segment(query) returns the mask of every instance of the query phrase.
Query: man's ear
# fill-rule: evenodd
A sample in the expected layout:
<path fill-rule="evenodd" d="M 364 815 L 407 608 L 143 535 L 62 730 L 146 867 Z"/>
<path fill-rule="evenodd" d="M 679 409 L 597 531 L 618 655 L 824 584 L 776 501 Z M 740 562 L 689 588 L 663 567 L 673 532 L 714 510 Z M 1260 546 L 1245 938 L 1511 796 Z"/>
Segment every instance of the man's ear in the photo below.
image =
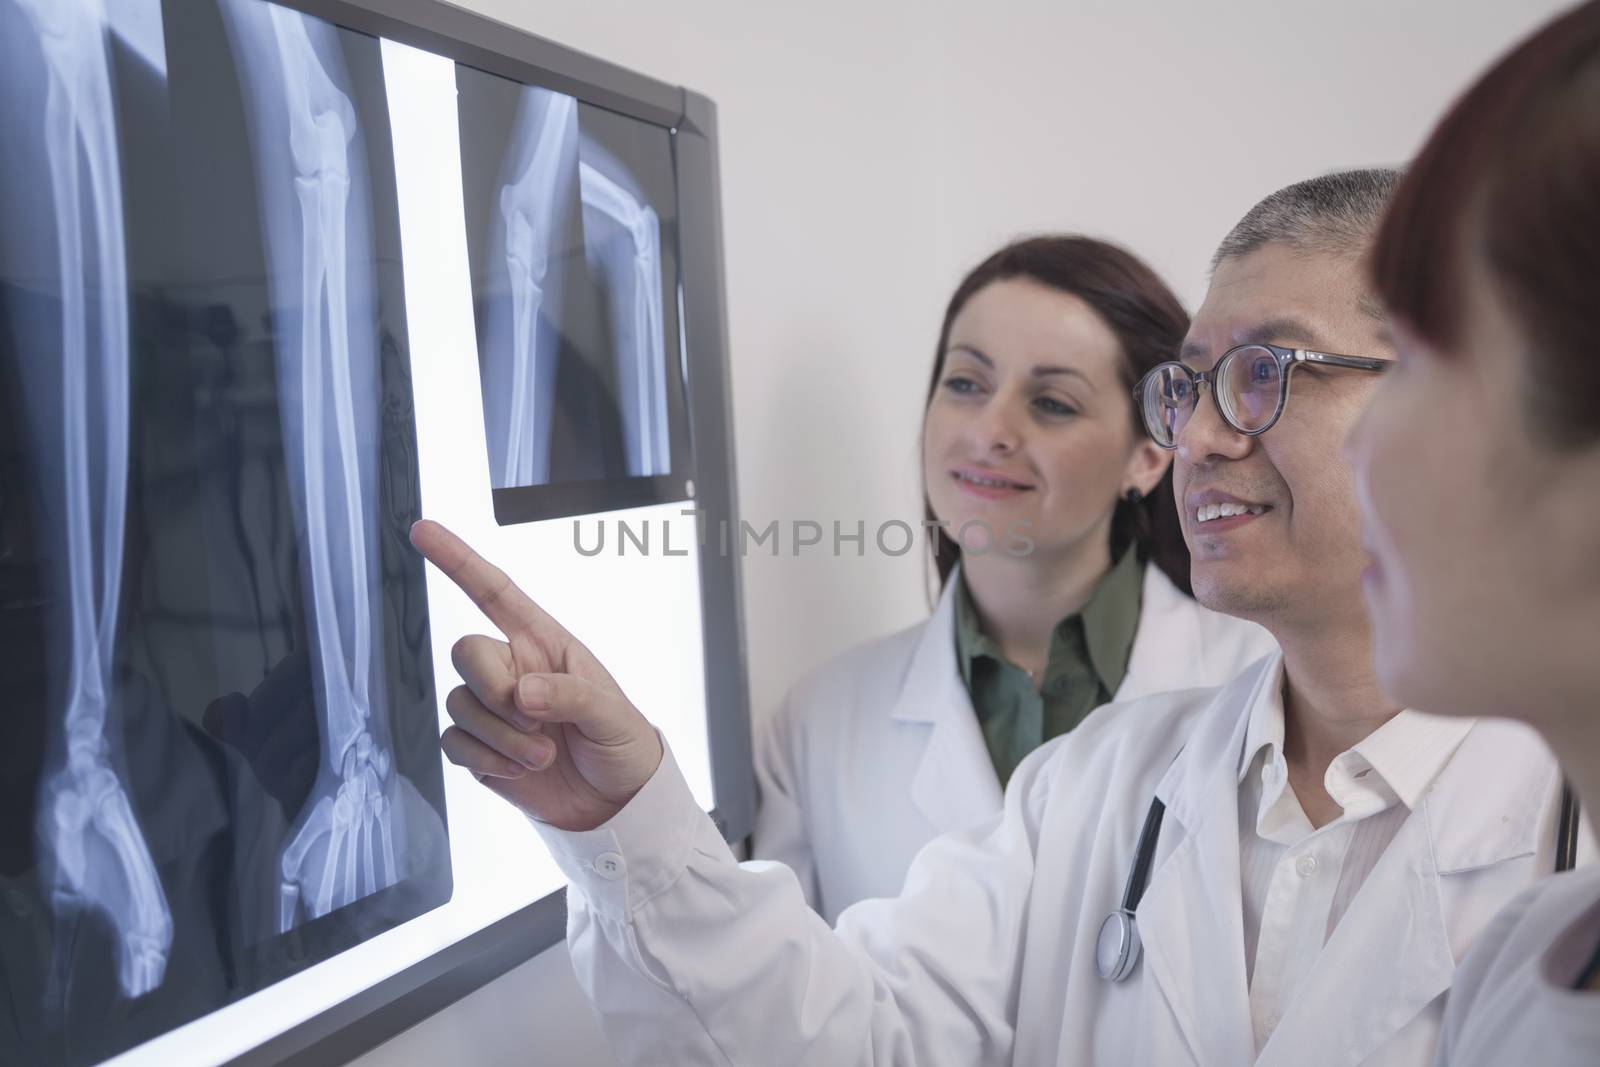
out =
<path fill-rule="evenodd" d="M 1126 465 L 1123 487 L 1125 496 L 1128 489 L 1136 488 L 1142 496 L 1148 496 L 1155 490 L 1171 463 L 1172 453 L 1160 447 L 1143 435 L 1130 454 Z"/>

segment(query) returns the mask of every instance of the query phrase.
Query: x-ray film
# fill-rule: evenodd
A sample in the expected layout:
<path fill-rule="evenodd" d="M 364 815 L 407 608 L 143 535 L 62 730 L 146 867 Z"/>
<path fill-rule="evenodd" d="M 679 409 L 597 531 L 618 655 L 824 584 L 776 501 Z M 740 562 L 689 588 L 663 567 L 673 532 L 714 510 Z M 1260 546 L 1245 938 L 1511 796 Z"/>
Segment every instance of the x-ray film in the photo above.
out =
<path fill-rule="evenodd" d="M 498 517 L 507 523 L 618 509 L 689 497 L 678 456 L 687 449 L 677 303 L 676 200 L 669 133 L 540 87 L 524 85 L 467 67 L 457 68 L 463 182 L 484 410 L 485 448 Z"/>
<path fill-rule="evenodd" d="M 261 0 L 0 0 L 0 787 L 0 1067 L 113 1063 L 119 1067 L 221 1062 L 323 1031 L 359 993 L 430 970 L 438 955 L 560 890 L 561 873 L 524 817 L 439 754 L 454 639 L 489 623 L 409 546 L 409 526 L 424 513 L 450 525 L 577 631 L 628 689 L 650 690 L 653 713 L 703 807 L 713 807 L 702 597 L 706 573 L 688 500 L 694 473 L 679 267 L 677 147 L 674 131 Z M 579 553 L 570 523 L 535 521 L 603 512 L 657 535 L 657 553 Z"/>
<path fill-rule="evenodd" d="M 5 693 L 0 932 L 4 960 L 0 1063 L 93 1063 L 302 969 L 447 901 L 452 885 L 422 568 L 406 537 L 420 509 L 392 156 L 379 43 L 289 10 L 249 1 L 0 0 L 0 139 L 0 544 L 0 692 Z"/>

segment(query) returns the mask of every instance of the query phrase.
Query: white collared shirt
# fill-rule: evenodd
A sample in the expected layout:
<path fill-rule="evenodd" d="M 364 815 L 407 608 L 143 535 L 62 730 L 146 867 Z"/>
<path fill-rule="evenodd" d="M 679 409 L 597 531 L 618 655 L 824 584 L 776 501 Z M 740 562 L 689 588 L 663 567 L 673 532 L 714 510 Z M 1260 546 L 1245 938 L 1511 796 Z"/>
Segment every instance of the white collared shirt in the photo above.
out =
<path fill-rule="evenodd" d="M 1244 908 L 1244 946 L 1253 1031 L 1258 1051 L 1266 1043 L 1327 941 L 1383 853 L 1471 727 L 1473 720 L 1402 711 L 1330 763 L 1323 786 L 1344 811 L 1337 819 L 1315 830 L 1288 783 L 1284 747 L 1284 721 L 1281 666 L 1278 679 L 1263 686 L 1251 713 L 1241 757 L 1239 811 L 1241 889 Z"/>

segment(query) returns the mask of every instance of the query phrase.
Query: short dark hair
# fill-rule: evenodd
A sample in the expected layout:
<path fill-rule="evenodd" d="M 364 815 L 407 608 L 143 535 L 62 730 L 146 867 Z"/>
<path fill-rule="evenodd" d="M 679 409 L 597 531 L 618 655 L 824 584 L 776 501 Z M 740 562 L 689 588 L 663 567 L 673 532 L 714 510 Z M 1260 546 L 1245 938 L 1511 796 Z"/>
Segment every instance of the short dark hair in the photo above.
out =
<path fill-rule="evenodd" d="M 937 389 L 953 322 L 968 300 L 992 282 L 1022 277 L 1080 298 L 1098 314 L 1117 339 L 1121 353 L 1119 376 L 1128 394 L 1128 417 L 1140 438 L 1145 433 L 1132 388 L 1151 367 L 1174 358 L 1189 327 L 1189 316 L 1177 298 L 1155 271 L 1131 253 L 1107 242 L 1076 235 L 1047 235 L 1018 240 L 993 253 L 965 276 L 949 300 L 939 336 L 927 400 L 930 405 Z M 1136 504 L 1123 500 L 1116 505 L 1111 535 L 1114 556 L 1132 542 L 1142 558 L 1158 565 L 1180 590 L 1191 595 L 1190 562 L 1174 497 L 1170 465 L 1158 486 Z M 958 544 L 940 529 L 933 543 L 934 562 L 942 585 L 959 559 Z M 935 518 L 924 487 L 925 518 Z"/>
<path fill-rule="evenodd" d="M 1225 259 L 1247 255 L 1269 244 L 1283 244 L 1298 250 L 1359 258 L 1366 254 L 1402 175 L 1393 168 L 1367 168 L 1337 172 L 1301 181 L 1280 189 L 1258 202 L 1232 229 L 1217 248 L 1211 263 L 1213 270 Z"/>
<path fill-rule="evenodd" d="M 1507 54 L 1455 103 L 1430 137 L 1399 190 L 1373 250 L 1373 276 L 1379 293 L 1393 315 L 1444 352 L 1458 345 L 1463 327 L 1467 255 L 1479 257 L 1529 339 L 1525 403 L 1535 433 L 1556 446 L 1574 447 L 1600 440 L 1600 217 L 1600 2 L 1591 0 L 1555 19 Z"/>

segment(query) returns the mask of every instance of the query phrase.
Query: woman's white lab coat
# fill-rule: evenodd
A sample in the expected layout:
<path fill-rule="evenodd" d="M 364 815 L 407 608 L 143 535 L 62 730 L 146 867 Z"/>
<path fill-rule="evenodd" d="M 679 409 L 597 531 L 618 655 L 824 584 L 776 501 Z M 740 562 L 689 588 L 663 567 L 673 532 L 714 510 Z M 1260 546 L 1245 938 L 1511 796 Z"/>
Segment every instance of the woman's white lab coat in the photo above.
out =
<path fill-rule="evenodd" d="M 1560 781 L 1554 760 L 1531 729 L 1494 719 L 1474 723 L 1356 895 L 1265 1046 L 1255 1049 L 1244 961 L 1237 808 L 1241 754 L 1250 708 L 1279 677 L 1277 655 L 1220 689 L 1166 694 L 1098 712 L 1024 760 L 1006 790 L 1003 816 L 981 829 L 942 836 L 917 856 L 900 899 L 865 901 L 846 911 L 834 931 L 806 906 L 791 870 L 773 862 L 738 863 L 694 800 L 671 756 L 621 813 L 597 830 L 569 834 L 536 824 L 569 880 L 569 940 L 576 972 L 594 1000 L 615 1051 L 631 1064 L 846 1065 L 1241 1065 L 1424 1065 L 1429 1062 L 1455 963 L 1499 908 L 1551 868 Z M 1103 917 L 1118 904 L 1152 795 L 1167 804 L 1156 860 L 1138 915 L 1145 955 L 1129 980 L 1111 985 L 1095 973 L 1095 941 Z"/>
<path fill-rule="evenodd" d="M 1002 791 L 958 665 L 955 638 L 956 572 L 947 582 L 933 615 L 923 623 L 849 651 L 816 670 L 796 686 L 765 728 L 755 751 L 760 799 L 753 846 L 756 857 L 784 862 L 796 871 L 809 902 L 832 923 L 845 907 L 865 898 L 897 895 L 915 853 L 939 834 L 982 824 L 1001 811 Z M 1125 677 L 1113 699 L 1125 701 L 1160 692 L 1224 684 L 1277 646 L 1269 634 L 1257 625 L 1208 610 L 1180 592 L 1156 565 L 1145 565 L 1139 619 Z"/>

